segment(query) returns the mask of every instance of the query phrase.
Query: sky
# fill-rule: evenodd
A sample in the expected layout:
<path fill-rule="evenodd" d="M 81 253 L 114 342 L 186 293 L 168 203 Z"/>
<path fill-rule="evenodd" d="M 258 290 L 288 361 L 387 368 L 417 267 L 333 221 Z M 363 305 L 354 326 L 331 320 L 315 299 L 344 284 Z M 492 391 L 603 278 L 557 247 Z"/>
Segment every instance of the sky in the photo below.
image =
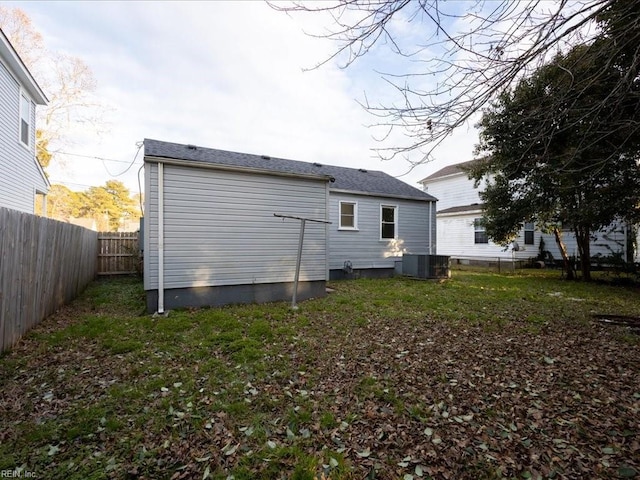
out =
<path fill-rule="evenodd" d="M 257 1 L 177 2 L 162 1 L 48 2 L 3 2 L 6 7 L 17 6 L 27 13 L 49 49 L 81 58 L 91 69 L 98 84 L 93 95 L 102 104 L 100 128 L 85 125 L 74 129 L 71 141 L 58 150 L 66 152 L 48 170 L 52 183 L 62 183 L 76 191 L 114 179 L 123 181 L 132 193 L 138 193 L 138 174 L 144 153 L 136 147 L 145 138 L 306 161 L 383 171 L 419 188 L 418 181 L 445 166 L 471 159 L 478 137 L 474 127 L 462 128 L 435 150 L 433 160 L 408 172 L 410 165 L 400 158 L 383 162 L 377 155 L 379 130 L 370 127 L 377 120 L 359 104 L 365 97 L 377 103 L 390 99 L 391 90 L 374 71 L 393 71 L 397 58 L 381 49 L 346 70 L 333 61 L 315 69 L 311 68 L 334 53 L 336 45 L 329 40 L 311 36 L 304 32 L 320 32 L 330 24 L 325 17 L 290 15 L 272 10 L 266 3 Z M 391 136 L 385 146 L 403 139 Z M 415 33 L 407 26 L 406 36 Z"/>

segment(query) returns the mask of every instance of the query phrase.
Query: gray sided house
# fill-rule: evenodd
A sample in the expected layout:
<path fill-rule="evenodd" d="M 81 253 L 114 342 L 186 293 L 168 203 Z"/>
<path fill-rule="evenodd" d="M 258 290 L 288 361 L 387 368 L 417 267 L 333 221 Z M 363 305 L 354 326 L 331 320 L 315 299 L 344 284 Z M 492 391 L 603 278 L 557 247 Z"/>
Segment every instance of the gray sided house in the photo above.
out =
<path fill-rule="evenodd" d="M 331 224 L 306 222 L 298 294 L 299 299 L 324 296 L 326 279 L 355 274 L 371 276 L 391 275 L 404 253 L 435 254 L 435 198 L 382 172 L 325 165 L 170 143 L 146 139 L 145 146 L 144 284 L 147 295 L 147 308 L 150 312 L 183 307 L 215 306 L 233 303 L 258 303 L 288 299 L 292 296 L 301 221 L 276 217 L 273 214 L 327 221 Z"/>
<path fill-rule="evenodd" d="M 36 158 L 36 140 L 35 113 L 36 105 L 46 105 L 47 101 L 46 97 L 2 31 L 0 29 L 0 206 L 33 214 L 35 210 L 35 203 L 38 198 L 42 205 L 45 213 L 44 200 L 50 185 Z"/>

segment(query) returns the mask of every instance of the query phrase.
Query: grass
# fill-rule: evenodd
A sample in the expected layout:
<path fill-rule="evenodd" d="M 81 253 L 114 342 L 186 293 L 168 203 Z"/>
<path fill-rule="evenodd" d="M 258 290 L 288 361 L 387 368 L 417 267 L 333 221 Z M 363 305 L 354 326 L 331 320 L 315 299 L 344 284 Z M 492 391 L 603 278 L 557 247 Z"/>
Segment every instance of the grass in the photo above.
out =
<path fill-rule="evenodd" d="M 638 288 L 561 281 L 555 272 L 526 271 L 510 275 L 457 271 L 451 280 L 438 282 L 395 279 L 333 282 L 334 294 L 302 303 L 296 312 L 285 303 L 174 311 L 165 319 L 142 315 L 144 295 L 141 285 L 133 279 L 94 282 L 78 300 L 34 329 L 20 344 L 0 358 L 0 470 L 22 467 L 42 478 L 293 478 L 297 479 L 406 478 L 439 478 L 443 471 L 452 471 L 455 478 L 542 478 L 573 473 L 579 464 L 592 470 L 594 478 L 614 477 L 639 470 L 632 442 L 637 442 L 638 383 L 637 338 L 622 328 L 594 325 L 592 313 L 637 315 Z M 589 421 L 574 413 L 595 410 Z M 529 449 L 540 459 L 532 462 Z"/>

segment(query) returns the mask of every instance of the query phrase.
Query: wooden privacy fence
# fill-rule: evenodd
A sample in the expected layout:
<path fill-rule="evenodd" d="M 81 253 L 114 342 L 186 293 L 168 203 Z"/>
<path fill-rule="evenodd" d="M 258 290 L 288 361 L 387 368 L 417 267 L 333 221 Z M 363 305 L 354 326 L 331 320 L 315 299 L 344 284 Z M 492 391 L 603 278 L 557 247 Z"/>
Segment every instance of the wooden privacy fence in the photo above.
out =
<path fill-rule="evenodd" d="M 98 275 L 136 274 L 140 272 L 140 259 L 138 237 L 138 232 L 100 232 L 98 235 Z"/>
<path fill-rule="evenodd" d="M 94 279 L 97 271 L 97 233 L 78 226 L 0 207 L 0 352 L 14 345 L 24 333 L 82 292 L 88 283 Z"/>

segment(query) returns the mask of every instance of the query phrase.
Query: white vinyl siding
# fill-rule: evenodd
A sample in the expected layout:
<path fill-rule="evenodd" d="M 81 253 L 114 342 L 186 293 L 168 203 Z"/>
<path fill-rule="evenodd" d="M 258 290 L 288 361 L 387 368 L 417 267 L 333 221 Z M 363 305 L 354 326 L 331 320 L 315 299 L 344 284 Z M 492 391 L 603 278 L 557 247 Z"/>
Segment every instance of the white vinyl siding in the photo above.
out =
<path fill-rule="evenodd" d="M 560 259 L 560 254 L 553 235 L 545 234 L 535 229 L 535 224 L 526 223 L 516 239 L 520 249 L 514 252 L 492 242 L 474 244 L 474 219 L 481 216 L 481 210 L 479 193 L 487 182 L 481 182 L 478 188 L 474 188 L 474 183 L 463 172 L 449 176 L 434 179 L 424 183 L 425 191 L 438 198 L 437 207 L 438 212 L 454 207 L 467 207 L 478 203 L 477 207 L 472 207 L 464 212 L 437 214 L 437 253 L 454 257 L 508 258 L 525 259 L 536 257 L 539 251 L 540 239 L 544 240 L 546 250 L 550 251 L 555 258 Z M 609 255 L 613 253 L 622 252 L 627 248 L 624 229 L 621 225 L 614 226 L 592 233 L 591 255 Z M 565 232 L 564 239 L 568 254 L 578 256 L 578 251 L 575 236 L 570 232 Z"/>
<path fill-rule="evenodd" d="M 429 209 L 433 202 L 404 200 L 336 192 L 330 192 L 331 200 L 330 219 L 333 223 L 329 227 L 330 233 L 330 253 L 329 257 L 330 269 L 342 269 L 345 261 L 350 261 L 354 269 L 394 268 L 395 262 L 400 259 L 403 253 L 429 254 L 430 250 L 429 239 L 435 244 L 436 239 L 435 220 L 429 226 Z M 358 202 L 358 231 L 341 231 L 338 223 L 340 202 Z M 381 205 L 391 205 L 397 207 L 396 226 L 397 238 L 381 241 Z"/>
<path fill-rule="evenodd" d="M 535 245 L 524 245 L 524 231 L 515 239 L 521 249 L 514 253 L 511 248 L 505 250 L 503 246 L 497 245 L 489 239 L 487 243 L 475 243 L 476 228 L 475 220 L 479 218 L 480 211 L 463 214 L 438 215 L 437 224 L 437 254 L 455 257 L 478 257 L 494 259 L 498 258 L 513 259 L 526 259 L 537 256 L 537 247 L 541 232 L 535 232 Z"/>
<path fill-rule="evenodd" d="M 435 179 L 427 183 L 426 192 L 438 199 L 437 206 L 438 211 L 444 210 L 453 207 L 471 205 L 480 203 L 479 191 L 485 187 L 483 182 L 478 189 L 473 189 L 474 182 L 468 178 L 465 173 L 459 173 L 451 176 Z"/>
<path fill-rule="evenodd" d="M 164 255 L 165 289 L 178 288 L 287 282 L 293 281 L 300 228 L 300 221 L 273 217 L 274 213 L 326 220 L 327 190 L 325 181 L 250 173 L 246 173 L 164 164 Z M 158 169 L 156 163 L 145 163 L 146 208 L 145 213 L 145 290 L 158 288 L 157 246 L 158 242 Z M 326 228 L 324 224 L 307 222 L 305 233 L 300 274 L 300 281 L 325 280 L 327 271 Z"/>
<path fill-rule="evenodd" d="M 623 223 L 616 222 L 609 227 L 591 234 L 590 251 L 591 256 L 607 256 L 622 253 L 628 248 L 626 234 L 626 229 Z M 569 230 L 564 230 L 562 236 L 563 240 L 569 256 L 579 256 L 579 252 L 575 235 Z M 561 255 L 553 234 L 541 234 L 545 244 L 545 250 L 549 251 L 556 259 L 560 259 Z M 537 255 L 539 245 L 539 239 L 537 239 L 535 247 Z"/>
<path fill-rule="evenodd" d="M 20 139 L 20 128 L 21 118 L 20 105 L 24 91 L 2 61 L 0 61 L 0 206 L 34 214 L 35 196 L 37 192 L 44 193 L 48 192 L 48 186 L 36 162 L 34 149 L 35 141 L 35 108 L 30 100 L 29 125 L 29 148 L 25 148 Z"/>
<path fill-rule="evenodd" d="M 513 252 L 511 248 L 505 251 L 504 247 L 490 241 L 485 244 L 474 244 L 474 219 L 479 217 L 477 212 L 472 214 L 446 215 L 438 216 L 437 240 L 438 244 L 438 254 L 456 257 L 472 257 L 518 259 L 529 259 L 537 256 L 539 251 L 540 239 L 543 238 L 545 245 L 545 250 L 549 251 L 556 259 L 560 259 L 560 252 L 552 234 L 544 234 L 537 230 L 533 230 L 533 244 L 525 243 L 525 229 L 521 230 L 515 240 L 519 246 L 519 251 Z M 615 252 L 622 252 L 626 247 L 624 229 L 622 225 L 617 225 L 617 227 L 593 233 L 593 239 L 590 246 L 592 256 L 599 254 L 605 256 Z M 563 233 L 563 238 L 569 255 L 578 255 L 578 250 L 574 235 L 568 231 Z"/>

